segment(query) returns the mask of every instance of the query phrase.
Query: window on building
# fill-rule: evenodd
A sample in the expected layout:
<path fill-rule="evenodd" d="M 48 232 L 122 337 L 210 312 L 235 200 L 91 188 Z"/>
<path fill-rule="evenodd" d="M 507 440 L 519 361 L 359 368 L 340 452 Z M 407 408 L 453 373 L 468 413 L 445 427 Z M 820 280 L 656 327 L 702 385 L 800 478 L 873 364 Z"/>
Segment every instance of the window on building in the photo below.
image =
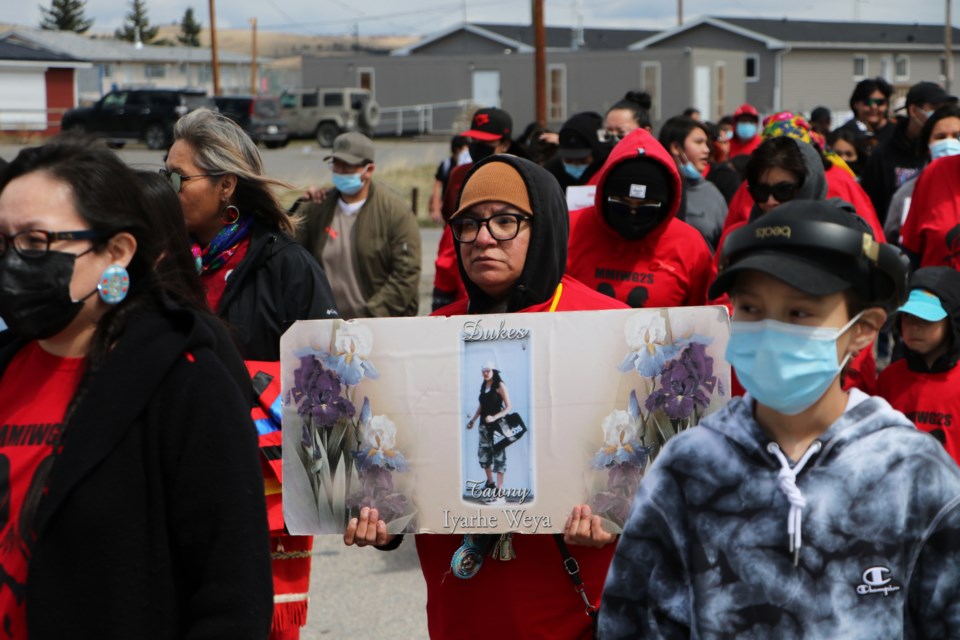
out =
<path fill-rule="evenodd" d="M 946 57 L 943 55 L 941 55 L 939 61 L 939 73 L 941 81 L 945 81 L 947 74 L 947 70 Z"/>
<path fill-rule="evenodd" d="M 106 78 L 110 78 L 113 73 L 113 66 L 110 64 L 104 64 L 101 66 L 103 77 Z"/>
<path fill-rule="evenodd" d="M 714 96 L 715 114 L 703 114 L 710 119 L 713 119 L 727 113 L 726 104 L 726 81 L 725 64 L 722 62 L 715 62 Z"/>
<path fill-rule="evenodd" d="M 364 67 L 358 69 L 358 87 L 370 91 L 373 95 L 375 84 L 374 80 L 375 76 L 374 68 Z"/>
<path fill-rule="evenodd" d="M 867 66 L 867 57 L 864 55 L 853 55 L 853 75 L 855 80 L 865 79 L 868 71 Z"/>
<path fill-rule="evenodd" d="M 202 83 L 212 82 L 212 66 L 209 64 L 203 64 L 199 66 L 198 73 L 198 81 Z"/>
<path fill-rule="evenodd" d="M 760 62 L 758 54 L 748 54 L 745 58 L 745 78 L 747 82 L 757 82 L 760 78 Z"/>
<path fill-rule="evenodd" d="M 659 62 L 650 62 L 646 63 L 641 63 L 641 89 L 646 92 L 651 96 L 651 119 L 655 121 L 661 119 L 661 102 L 660 98 L 661 68 Z"/>
<path fill-rule="evenodd" d="M 144 73 L 146 78 L 162 78 L 166 77 L 166 65 L 162 64 L 146 64 L 145 66 Z"/>
<path fill-rule="evenodd" d="M 906 55 L 901 54 L 896 56 L 894 63 L 894 73 L 896 81 L 909 81 L 910 77 L 910 58 Z"/>
<path fill-rule="evenodd" d="M 557 64 L 548 65 L 547 106 L 547 117 L 548 121 L 557 122 L 562 122 L 566 120 L 566 69 L 565 65 Z"/>

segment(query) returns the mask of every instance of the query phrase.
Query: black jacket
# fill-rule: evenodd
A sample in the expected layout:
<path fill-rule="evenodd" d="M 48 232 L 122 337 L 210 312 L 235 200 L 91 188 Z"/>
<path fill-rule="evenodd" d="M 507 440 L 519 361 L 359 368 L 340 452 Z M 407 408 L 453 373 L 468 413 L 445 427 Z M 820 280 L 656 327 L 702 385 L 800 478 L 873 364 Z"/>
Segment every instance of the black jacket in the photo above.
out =
<path fill-rule="evenodd" d="M 334 318 L 338 315 L 332 292 L 324 270 L 309 252 L 284 233 L 266 226 L 258 221 L 254 225 L 247 254 L 229 277 L 217 314 L 228 322 L 235 334 L 245 360 L 279 361 L 280 336 L 297 320 Z"/>
<path fill-rule="evenodd" d="M 910 289 L 921 289 L 931 292 L 940 299 L 941 304 L 948 314 L 947 351 L 934 362 L 932 366 L 928 367 L 924 358 L 918 354 L 904 347 L 904 351 L 908 368 L 914 371 L 929 373 L 940 373 L 948 371 L 956 367 L 960 358 L 960 272 L 951 267 L 943 266 L 920 268 L 911 275 Z M 898 332 L 900 325 L 899 320 L 895 325 Z"/>
<path fill-rule="evenodd" d="M 147 311 L 129 319 L 127 329 L 94 376 L 64 431 L 63 449 L 53 466 L 46 493 L 37 509 L 26 599 L 30 640 L 73 638 L 159 639 L 192 638 L 266 639 L 272 619 L 272 592 L 267 525 L 256 433 L 246 402 L 212 349 L 216 338 L 194 312 L 168 309 Z M 0 374 L 23 344 L 0 336 Z"/>
<path fill-rule="evenodd" d="M 907 120 L 901 117 L 897 121 L 896 127 L 891 136 L 874 149 L 861 175 L 861 185 L 870 197 L 881 223 L 885 221 L 890 202 L 896 190 L 919 171 L 927 161 L 927 153 L 925 148 L 917 139 L 909 139 L 906 134 Z"/>

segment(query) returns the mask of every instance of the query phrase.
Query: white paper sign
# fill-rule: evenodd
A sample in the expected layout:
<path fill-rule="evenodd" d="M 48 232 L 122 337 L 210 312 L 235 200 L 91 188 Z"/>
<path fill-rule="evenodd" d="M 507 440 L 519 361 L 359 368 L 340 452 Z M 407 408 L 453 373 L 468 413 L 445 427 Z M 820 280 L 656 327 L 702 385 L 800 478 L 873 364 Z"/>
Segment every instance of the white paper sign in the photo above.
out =
<path fill-rule="evenodd" d="M 566 194 L 567 206 L 569 211 L 590 207 L 595 205 L 596 185 L 580 185 L 578 186 L 571 186 L 567 187 Z"/>
<path fill-rule="evenodd" d="M 725 307 L 689 308 L 415 318 L 304 321 L 296 323 L 281 339 L 283 418 L 283 496 L 286 525 L 293 534 L 340 533 L 363 506 L 376 506 L 391 532 L 428 533 L 560 532 L 573 505 L 588 503 L 611 531 L 620 531 L 643 471 L 669 436 L 691 426 L 726 402 L 731 371 L 723 358 L 730 331 Z"/>

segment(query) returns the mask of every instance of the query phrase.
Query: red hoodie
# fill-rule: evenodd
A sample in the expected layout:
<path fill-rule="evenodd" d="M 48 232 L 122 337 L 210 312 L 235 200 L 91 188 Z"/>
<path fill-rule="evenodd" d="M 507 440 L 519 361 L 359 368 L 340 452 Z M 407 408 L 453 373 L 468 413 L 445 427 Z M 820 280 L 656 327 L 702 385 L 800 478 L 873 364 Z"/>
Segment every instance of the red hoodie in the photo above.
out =
<path fill-rule="evenodd" d="M 641 154 L 659 161 L 668 171 L 677 195 L 681 192 L 682 186 L 675 162 L 666 150 L 643 128 L 632 132 L 617 145 L 598 174 L 598 186 L 594 206 L 572 212 L 566 273 L 590 287 L 636 307 L 663 307 L 704 305 L 711 272 L 710 248 L 696 229 L 676 218 L 681 198 L 675 198 L 667 218 L 640 241 L 627 240 L 607 224 L 601 213 L 605 177 L 615 165 Z"/>
<path fill-rule="evenodd" d="M 901 247 L 920 258 L 920 266 L 950 266 L 960 270 L 960 191 L 958 187 L 960 175 L 960 156 L 940 158 L 933 162 L 920 174 L 915 187 L 908 216 L 901 230 Z"/>
<path fill-rule="evenodd" d="M 735 134 L 730 142 L 730 150 L 729 157 L 733 158 L 740 155 L 749 155 L 762 143 L 763 139 L 759 134 L 746 141 L 741 141 Z"/>

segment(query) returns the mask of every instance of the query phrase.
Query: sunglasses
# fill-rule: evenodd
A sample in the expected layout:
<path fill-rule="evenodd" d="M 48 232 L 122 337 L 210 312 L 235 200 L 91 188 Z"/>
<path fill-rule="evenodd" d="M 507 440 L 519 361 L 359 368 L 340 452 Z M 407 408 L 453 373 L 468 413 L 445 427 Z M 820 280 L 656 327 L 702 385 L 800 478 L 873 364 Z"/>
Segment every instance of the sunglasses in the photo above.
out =
<path fill-rule="evenodd" d="M 217 177 L 224 174 L 207 174 L 183 175 L 176 171 L 169 171 L 165 169 L 160 169 L 159 173 L 168 178 L 174 190 L 179 194 L 181 191 L 183 183 L 191 179 L 203 177 Z"/>
<path fill-rule="evenodd" d="M 868 98 L 863 101 L 864 104 L 869 107 L 877 106 L 878 107 L 884 107 L 887 103 L 887 99 L 883 98 Z"/>
<path fill-rule="evenodd" d="M 754 201 L 758 204 L 766 203 L 771 194 L 777 202 L 782 203 L 789 201 L 795 198 L 800 185 L 796 183 L 788 182 L 781 182 L 773 185 L 763 184 L 748 185 L 748 190 Z"/>

